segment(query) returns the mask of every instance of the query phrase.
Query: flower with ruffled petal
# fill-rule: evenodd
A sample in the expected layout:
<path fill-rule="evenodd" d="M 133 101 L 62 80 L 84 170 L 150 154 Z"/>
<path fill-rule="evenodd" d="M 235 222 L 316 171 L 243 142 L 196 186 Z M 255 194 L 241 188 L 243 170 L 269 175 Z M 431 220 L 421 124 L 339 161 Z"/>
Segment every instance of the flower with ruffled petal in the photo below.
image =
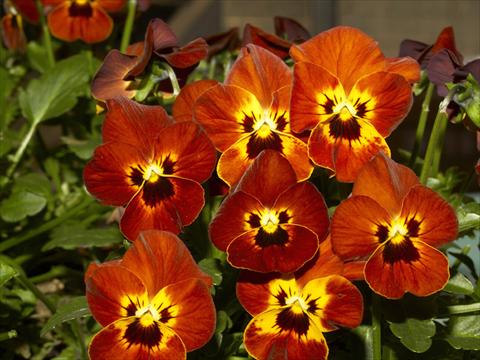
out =
<path fill-rule="evenodd" d="M 208 179 L 215 165 L 216 156 L 214 147 L 204 132 L 193 122 L 173 123 L 162 107 L 141 105 L 124 98 L 107 101 L 108 112 L 103 126 L 103 139 L 105 143 L 96 149 L 93 158 L 85 168 L 84 177 L 87 190 L 104 204 L 126 207 L 119 227 L 128 239 L 135 239 L 141 230 L 152 229 L 160 229 L 178 233 L 183 226 L 191 224 L 196 218 L 204 205 L 204 192 L 200 183 Z"/>
<path fill-rule="evenodd" d="M 93 337 L 89 349 L 91 360 L 116 359 L 120 360 L 143 359 L 185 359 L 186 353 L 201 347 L 206 344 L 213 334 L 215 327 L 215 309 L 209 290 L 212 281 L 195 263 L 184 243 L 173 234 L 166 232 L 151 230 L 142 233 L 121 260 L 110 261 L 102 264 L 90 264 L 85 276 L 87 299 L 91 311 L 95 319 L 103 326 L 102 330 Z"/>
<path fill-rule="evenodd" d="M 367 162 L 379 151 L 391 154 L 385 138 L 397 127 L 409 111 L 412 101 L 411 82 L 419 79 L 419 65 L 411 58 L 388 59 L 384 57 L 374 40 L 358 30 L 350 27 L 337 27 L 319 34 L 301 45 L 292 46 L 290 53 L 295 62 L 290 114 L 292 130 L 299 133 L 308 130 L 312 130 L 308 142 L 308 152 L 311 159 L 318 165 L 328 169 L 335 173 L 337 180 L 344 182 L 353 182 L 362 166 Z"/>
<path fill-rule="evenodd" d="M 210 237 L 215 246 L 228 253 L 228 260 L 232 266 L 260 272 L 291 272 L 296 270 L 313 257 L 317 251 L 319 243 L 324 240 L 328 231 L 329 222 L 325 203 L 323 197 L 313 185 L 307 182 L 298 183 L 293 169 L 286 158 L 278 152 L 271 150 L 265 150 L 254 161 L 240 181 L 235 191 L 224 200 L 210 226 Z"/>
<path fill-rule="evenodd" d="M 355 327 L 361 323 L 363 312 L 363 302 L 361 294 L 355 286 L 342 276 L 342 263 L 329 249 L 329 240 L 320 244 L 320 256 L 315 257 L 297 272 L 288 274 L 261 274 L 243 271 L 237 284 L 237 297 L 244 308 L 254 317 L 247 326 L 244 333 L 245 348 L 253 358 L 261 360 L 272 359 L 270 360 L 290 359 L 294 360 L 313 359 L 322 360 L 328 358 L 328 347 L 323 333 L 336 330 L 338 326 Z"/>
<path fill-rule="evenodd" d="M 113 27 L 113 21 L 107 12 L 115 12 L 121 10 L 126 3 L 126 0 L 41 0 L 44 5 L 53 7 L 48 14 L 48 25 L 51 32 L 54 36 L 62 40 L 72 42 L 76 40 L 81 40 L 87 43 L 95 43 L 103 41 L 111 34 Z"/>
<path fill-rule="evenodd" d="M 381 153 L 363 168 L 354 185 L 352 196 L 340 204 L 336 209 L 332 219 L 331 234 L 333 250 L 343 260 L 365 261 L 364 274 L 365 279 L 374 292 L 388 298 L 401 298 L 406 291 L 418 296 L 427 296 L 440 290 L 445 286 L 449 278 L 448 258 L 436 248 L 455 239 L 457 235 L 458 225 L 456 215 L 451 206 L 437 194 L 428 188 L 419 184 L 418 179 L 410 169 L 396 163 Z"/>
<path fill-rule="evenodd" d="M 222 153 L 217 168 L 220 178 L 231 186 L 235 185 L 248 167 L 262 150 L 269 149 L 277 151 L 285 156 L 291 163 L 299 180 L 306 180 L 314 169 L 308 157 L 306 143 L 293 135 L 290 129 L 289 104 L 292 75 L 287 65 L 271 52 L 254 45 L 249 45 L 241 51 L 224 84 L 220 84 L 207 90 L 197 100 L 194 107 L 194 119 L 201 124 L 218 150 Z"/>

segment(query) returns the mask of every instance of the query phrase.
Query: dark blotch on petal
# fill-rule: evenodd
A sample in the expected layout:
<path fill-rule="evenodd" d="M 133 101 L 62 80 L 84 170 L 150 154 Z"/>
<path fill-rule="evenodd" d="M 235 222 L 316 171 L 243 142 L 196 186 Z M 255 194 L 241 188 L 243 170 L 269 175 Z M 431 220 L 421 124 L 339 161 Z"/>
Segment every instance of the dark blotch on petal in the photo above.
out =
<path fill-rule="evenodd" d="M 91 6 L 88 2 L 85 4 L 78 4 L 74 2 L 70 5 L 69 10 L 69 16 L 72 17 L 85 17 L 90 18 L 93 14 L 93 10 Z"/>
<path fill-rule="evenodd" d="M 146 205 L 150 207 L 154 207 L 167 198 L 171 197 L 175 194 L 173 185 L 169 179 L 160 176 L 156 182 L 145 182 L 143 189 L 143 199 Z"/>
<path fill-rule="evenodd" d="M 162 334 L 159 327 L 157 323 L 155 322 L 150 325 L 145 327 L 140 324 L 140 319 L 135 319 L 132 323 L 128 325 L 123 338 L 127 341 L 129 349 L 133 345 L 141 345 L 151 348 L 158 346 L 162 338 Z"/>
<path fill-rule="evenodd" d="M 418 237 L 419 232 L 420 222 L 412 218 L 407 222 L 407 226 L 408 232 L 409 237 Z"/>
<path fill-rule="evenodd" d="M 296 313 L 291 310 L 291 308 L 288 308 L 281 311 L 277 316 L 276 321 L 276 325 L 280 328 L 285 331 L 294 331 L 298 335 L 306 335 L 308 331 L 309 327 L 309 320 L 308 316 L 304 313 Z"/>
<path fill-rule="evenodd" d="M 257 214 L 251 213 L 247 222 L 250 226 L 252 229 L 257 228 L 261 227 L 260 218 Z"/>
<path fill-rule="evenodd" d="M 249 133 L 253 131 L 253 126 L 256 121 L 256 117 L 254 113 L 252 111 L 251 116 L 247 115 L 244 111 L 244 118 L 242 124 L 245 133 Z"/>
<path fill-rule="evenodd" d="M 389 231 L 388 227 L 387 227 L 383 225 L 378 225 L 377 230 L 378 231 L 374 234 L 378 238 L 380 243 L 382 243 L 386 241 L 388 239 Z"/>
<path fill-rule="evenodd" d="M 163 162 L 162 161 L 162 165 L 163 173 L 169 175 L 170 175 L 174 173 L 174 167 L 176 163 L 176 162 L 170 159 L 170 155 L 167 155 L 167 156 Z"/>
<path fill-rule="evenodd" d="M 356 119 L 352 117 L 351 119 L 347 120 L 341 120 L 338 115 L 334 115 L 329 122 L 329 135 L 337 139 L 340 138 L 345 139 L 349 141 L 354 141 L 360 139 L 360 131 L 361 127 Z"/>
<path fill-rule="evenodd" d="M 287 223 L 291 217 L 289 215 L 286 210 L 282 211 L 281 211 L 278 216 L 279 222 L 280 224 Z"/>
<path fill-rule="evenodd" d="M 274 245 L 283 245 L 288 242 L 289 237 L 288 232 L 279 226 L 274 232 L 270 233 L 265 231 L 263 227 L 259 229 L 255 237 L 255 241 L 257 245 L 263 248 Z"/>
<path fill-rule="evenodd" d="M 413 262 L 419 259 L 420 257 L 419 253 L 412 242 L 407 236 L 401 242 L 397 243 L 388 242 L 385 246 L 383 252 L 383 256 L 384 262 L 392 265 L 396 262 L 403 261 L 409 263 Z"/>
<path fill-rule="evenodd" d="M 271 133 L 266 137 L 261 137 L 254 133 L 250 138 L 247 144 L 247 152 L 249 159 L 254 159 L 264 150 L 268 150 L 268 149 L 277 151 L 282 152 L 283 148 L 282 141 L 279 135 L 273 132 L 269 132 Z"/>

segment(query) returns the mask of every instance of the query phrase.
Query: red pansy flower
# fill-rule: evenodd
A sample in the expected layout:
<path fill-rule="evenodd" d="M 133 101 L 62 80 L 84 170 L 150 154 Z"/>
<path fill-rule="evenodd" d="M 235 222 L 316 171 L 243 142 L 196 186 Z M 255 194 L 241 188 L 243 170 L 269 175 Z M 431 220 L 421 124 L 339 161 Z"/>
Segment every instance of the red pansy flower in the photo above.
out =
<path fill-rule="evenodd" d="M 29 22 L 34 24 L 38 23 L 40 16 L 34 0 L 6 0 L 5 3 L 7 6 L 9 3 L 13 5 L 20 15 Z"/>
<path fill-rule="evenodd" d="M 24 52 L 26 49 L 27 42 L 25 34 L 23 28 L 23 21 L 21 15 L 16 15 L 12 13 L 9 13 L 2 17 L 1 22 L 1 33 L 4 45 L 8 49 L 16 51 Z"/>
<path fill-rule="evenodd" d="M 292 75 L 290 70 L 281 59 L 263 48 L 254 45 L 250 45 L 241 51 L 226 80 L 224 85 L 220 84 L 206 91 L 197 99 L 194 109 L 194 117 L 203 127 L 218 150 L 222 152 L 217 169 L 220 178 L 231 186 L 236 184 L 249 165 L 263 149 L 275 150 L 284 155 L 291 163 L 299 180 L 306 180 L 314 169 L 308 157 L 306 144 L 292 134 L 290 127 L 289 104 Z"/>
<path fill-rule="evenodd" d="M 232 266 L 260 272 L 291 272 L 296 270 L 313 257 L 317 251 L 319 243 L 325 239 L 329 223 L 326 206 L 322 196 L 314 186 L 307 182 L 298 183 L 293 169 L 286 158 L 276 151 L 264 150 L 257 158 L 245 173 L 234 192 L 224 200 L 210 226 L 210 237 L 215 246 L 228 253 L 228 260 Z"/>
<path fill-rule="evenodd" d="M 401 298 L 406 291 L 418 296 L 426 296 L 443 289 L 449 278 L 448 258 L 435 248 L 456 239 L 458 225 L 455 213 L 449 204 L 433 191 L 421 185 L 413 172 L 408 168 L 396 163 L 381 153 L 363 168 L 354 185 L 352 196 L 340 204 L 333 215 L 331 227 L 331 239 L 334 252 L 344 260 L 366 260 L 364 271 L 365 280 L 376 293 L 388 298 Z"/>
<path fill-rule="evenodd" d="M 48 25 L 50 30 L 54 36 L 62 40 L 71 42 L 77 40 L 81 40 L 87 43 L 94 43 L 103 41 L 111 34 L 113 27 L 113 21 L 107 12 L 115 12 L 121 10 L 125 4 L 127 0 L 42 0 L 43 5 L 52 6 L 52 10 L 48 13 Z"/>
<path fill-rule="evenodd" d="M 94 317 L 104 328 L 93 337 L 89 350 L 91 360 L 114 359 L 122 360 L 139 359 L 186 359 L 186 353 L 201 347 L 206 344 L 213 334 L 215 327 L 215 309 L 209 290 L 211 280 L 195 263 L 184 243 L 173 234 L 166 232 L 151 230 L 142 233 L 121 260 L 110 261 L 102 264 L 90 264 L 85 276 L 87 299 L 91 311 Z"/>
<path fill-rule="evenodd" d="M 412 101 L 410 82 L 419 80 L 419 66 L 413 59 L 408 58 L 386 59 L 374 40 L 358 30 L 350 27 L 337 27 L 319 34 L 301 45 L 293 45 L 290 52 L 295 62 L 290 114 L 292 131 L 299 132 L 312 129 L 308 144 L 309 157 L 318 165 L 329 169 L 336 174 L 337 180 L 344 182 L 352 182 L 362 167 L 367 162 L 379 151 L 391 154 L 384 139 L 396 128 L 409 111 Z"/>
<path fill-rule="evenodd" d="M 269 359 L 273 360 L 288 359 L 296 360 L 311 359 L 328 359 L 328 346 L 322 333 L 336 330 L 338 326 L 355 327 L 361 323 L 363 312 L 363 302 L 361 294 L 355 286 L 342 276 L 342 263 L 328 249 L 329 242 L 325 241 L 320 246 L 320 254 L 294 274 L 261 274 L 243 271 L 237 284 L 237 297 L 245 309 L 254 317 L 246 327 L 244 335 L 245 348 L 252 357 L 260 360 Z"/>
<path fill-rule="evenodd" d="M 105 143 L 97 148 L 92 159 L 85 169 L 84 178 L 87 190 L 104 204 L 126 207 L 119 227 L 128 239 L 135 239 L 143 229 L 160 229 L 178 233 L 183 226 L 191 224 L 196 218 L 204 205 L 204 192 L 200 183 L 208 179 L 214 167 L 216 155 L 214 147 L 204 132 L 194 122 L 173 123 L 161 106 L 144 106 L 124 98 L 107 101 L 108 111 L 104 124 L 103 135 Z"/>

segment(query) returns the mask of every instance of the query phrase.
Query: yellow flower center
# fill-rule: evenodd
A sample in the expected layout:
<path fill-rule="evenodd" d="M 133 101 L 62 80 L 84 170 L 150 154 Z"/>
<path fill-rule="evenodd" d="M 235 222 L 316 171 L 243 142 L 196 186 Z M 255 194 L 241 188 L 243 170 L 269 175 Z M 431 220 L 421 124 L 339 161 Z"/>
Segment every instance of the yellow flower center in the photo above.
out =
<path fill-rule="evenodd" d="M 260 223 L 265 231 L 268 233 L 274 233 L 277 229 L 279 223 L 279 219 L 277 215 L 273 212 L 267 209 L 265 213 L 263 213 L 261 219 L 260 218 Z"/>
<path fill-rule="evenodd" d="M 333 110 L 334 113 L 339 115 L 339 118 L 342 120 L 347 121 L 352 119 L 352 117 L 355 117 L 357 113 L 356 109 L 353 107 L 349 101 L 343 101 L 334 107 Z"/>
<path fill-rule="evenodd" d="M 291 297 L 286 300 L 286 305 L 289 305 L 292 312 L 299 314 L 308 311 L 308 307 L 303 298 L 300 296 L 295 295 Z"/>
<path fill-rule="evenodd" d="M 156 309 L 156 308 L 151 305 L 147 305 L 149 306 L 140 309 L 135 312 L 135 316 L 139 318 L 140 318 L 140 324 L 145 327 L 147 327 L 151 325 L 155 322 L 160 320 L 160 315 Z"/>
<path fill-rule="evenodd" d="M 267 112 L 264 112 L 264 113 L 261 119 L 255 122 L 253 128 L 256 132 L 257 135 L 262 138 L 268 137 L 270 135 L 271 131 L 276 129 L 276 124 L 270 117 Z"/>
<path fill-rule="evenodd" d="M 161 175 L 162 177 L 163 173 L 163 172 L 161 167 L 155 164 L 150 164 L 147 168 L 143 174 L 143 178 L 146 182 L 150 182 L 153 183 L 158 181 Z"/>
<path fill-rule="evenodd" d="M 89 0 L 74 0 L 74 2 L 78 5 L 84 5 L 90 2 Z"/>
<path fill-rule="evenodd" d="M 393 225 L 389 230 L 389 232 L 388 237 L 393 245 L 396 245 L 402 243 L 407 235 L 408 235 L 408 230 L 403 223 L 402 223 L 397 220 L 393 221 Z"/>

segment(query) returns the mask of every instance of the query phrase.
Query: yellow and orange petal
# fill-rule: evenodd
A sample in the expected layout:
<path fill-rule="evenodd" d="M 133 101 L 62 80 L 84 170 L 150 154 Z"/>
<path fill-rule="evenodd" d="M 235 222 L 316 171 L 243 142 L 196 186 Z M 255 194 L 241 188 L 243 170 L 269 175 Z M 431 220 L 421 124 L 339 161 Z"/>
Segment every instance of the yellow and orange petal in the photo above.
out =
<path fill-rule="evenodd" d="M 160 316 L 160 321 L 174 331 L 181 339 L 184 344 L 187 351 L 192 351 L 205 345 L 210 339 L 214 333 L 216 320 L 216 314 L 214 304 L 209 289 L 205 283 L 197 278 L 190 278 L 164 287 L 151 301 L 151 305 L 156 308 Z"/>
<path fill-rule="evenodd" d="M 147 289 L 150 294 L 155 294 L 168 285 L 190 278 L 197 278 L 203 281 L 206 285 L 210 286 L 212 282 L 211 278 L 200 270 L 184 243 L 176 236 L 173 233 L 155 230 L 148 230 L 142 232 L 125 254 L 122 259 L 122 265 L 140 278 L 141 278 Z"/>
<path fill-rule="evenodd" d="M 352 192 L 353 195 L 362 195 L 374 199 L 385 209 L 392 215 L 398 214 L 401 209 L 403 200 L 412 187 L 419 184 L 419 180 L 415 174 L 411 169 L 392 160 L 383 153 L 379 153 L 376 157 L 371 160 L 360 172 L 355 182 Z M 382 191 L 378 191 L 381 187 Z"/>
<path fill-rule="evenodd" d="M 126 360 L 137 359 L 142 360 L 152 359 L 186 360 L 186 348 L 181 339 L 173 330 L 159 322 L 154 322 L 149 319 L 142 321 L 150 323 L 141 324 L 141 319 L 134 317 L 128 317 L 130 318 L 120 319 L 108 325 L 93 337 L 89 347 L 89 353 L 90 359 L 95 360 L 111 359 Z"/>
<path fill-rule="evenodd" d="M 267 109 L 271 106 L 273 99 L 273 94 L 280 89 L 286 87 L 290 87 L 292 79 L 292 73 L 288 66 L 277 56 L 273 55 L 270 51 L 255 45 L 248 45 L 241 50 L 237 59 L 231 69 L 228 76 L 225 80 L 226 85 L 238 86 L 254 95 L 263 109 Z"/>
<path fill-rule="evenodd" d="M 293 45 L 290 51 L 290 54 L 296 63 L 303 61 L 318 65 L 322 67 L 339 79 L 347 93 L 352 89 L 357 80 L 366 75 L 379 71 L 383 71 L 385 67 L 385 59 L 376 42 L 372 38 L 355 28 L 344 26 L 338 26 L 321 33 L 300 45 Z"/>
<path fill-rule="evenodd" d="M 194 106 L 196 101 L 205 91 L 218 84 L 218 82 L 214 80 L 200 80 L 184 86 L 181 90 L 174 103 L 172 108 L 172 112 L 173 116 L 177 122 L 184 121 L 194 121 Z"/>
<path fill-rule="evenodd" d="M 59 4 L 50 11 L 47 19 L 49 28 L 53 35 L 58 38 L 65 41 L 72 42 L 76 40 L 81 40 L 87 43 L 93 43 L 100 42 L 108 38 L 112 31 L 113 27 L 113 21 L 98 2 L 82 1 L 65 1 Z"/>
<path fill-rule="evenodd" d="M 406 291 L 418 296 L 427 296 L 439 291 L 445 286 L 449 279 L 449 269 L 448 260 L 444 254 L 438 250 L 422 241 L 406 238 L 404 238 L 395 243 L 391 241 L 381 245 L 372 255 L 368 260 L 364 268 L 365 279 L 373 291 L 387 298 L 396 299 L 402 297 Z"/>
<path fill-rule="evenodd" d="M 102 129 L 102 138 L 104 143 L 113 142 L 122 142 L 141 149 L 145 149 L 152 148 L 160 131 L 166 127 L 174 123 L 162 106 L 143 105 L 124 97 L 117 97 L 107 101 L 107 112 Z"/>

